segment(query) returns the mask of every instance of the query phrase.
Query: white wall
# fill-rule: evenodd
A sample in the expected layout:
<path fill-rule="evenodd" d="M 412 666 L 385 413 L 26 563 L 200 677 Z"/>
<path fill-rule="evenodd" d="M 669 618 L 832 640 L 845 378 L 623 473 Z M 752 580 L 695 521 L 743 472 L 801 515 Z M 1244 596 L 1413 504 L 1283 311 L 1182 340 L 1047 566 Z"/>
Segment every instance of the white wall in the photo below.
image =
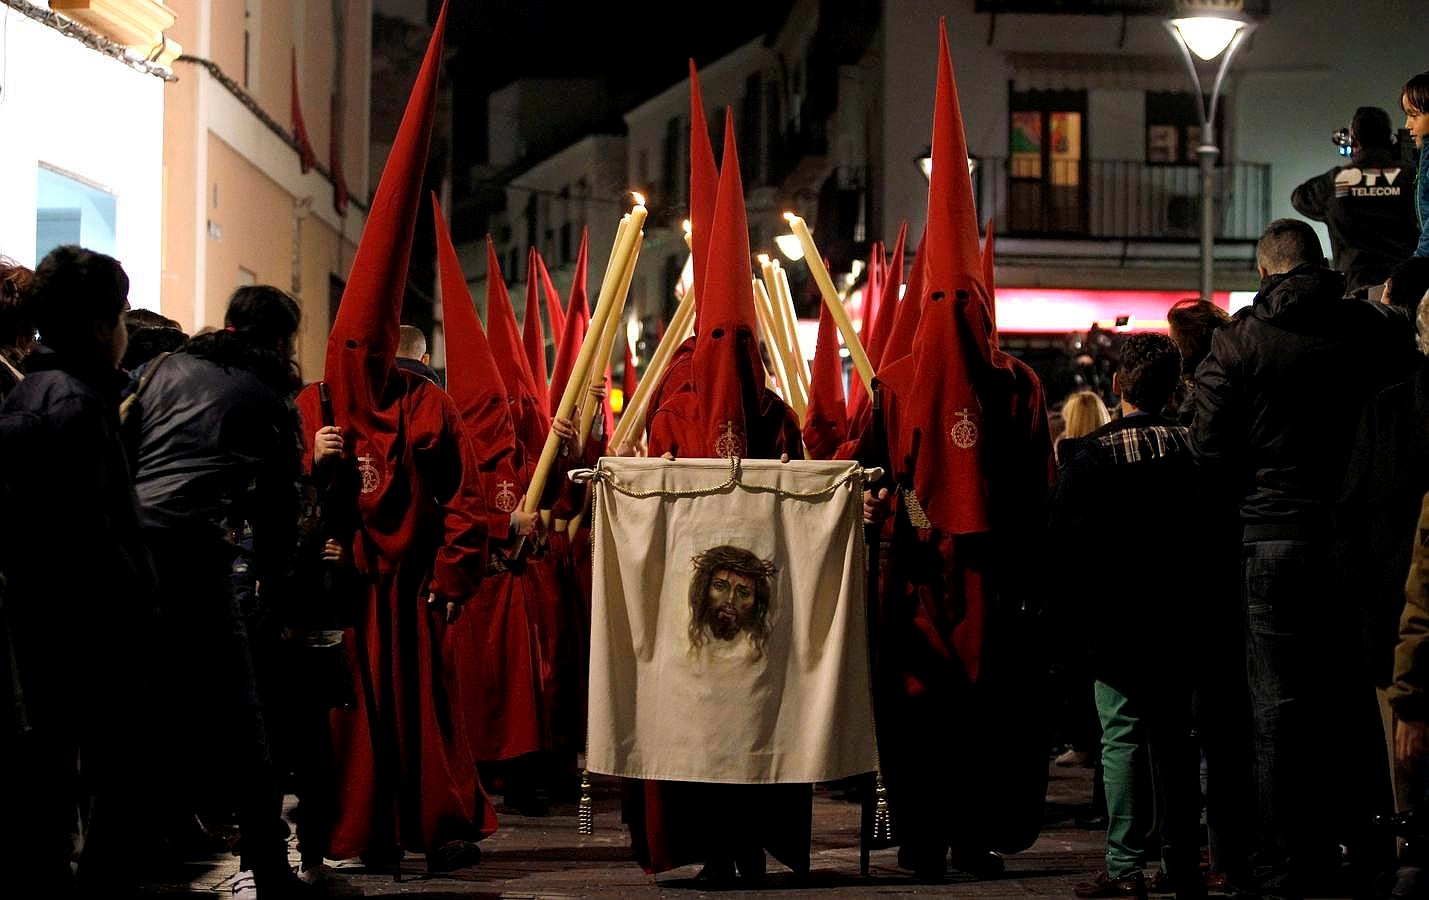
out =
<path fill-rule="evenodd" d="M 162 191 L 163 82 L 155 76 L 141 74 L 11 10 L 3 33 L 4 80 L 0 103 L 0 252 L 26 265 L 35 265 L 37 171 L 41 162 L 90 182 L 116 196 L 116 253 L 130 279 L 130 305 L 158 310 L 159 303 Z"/>

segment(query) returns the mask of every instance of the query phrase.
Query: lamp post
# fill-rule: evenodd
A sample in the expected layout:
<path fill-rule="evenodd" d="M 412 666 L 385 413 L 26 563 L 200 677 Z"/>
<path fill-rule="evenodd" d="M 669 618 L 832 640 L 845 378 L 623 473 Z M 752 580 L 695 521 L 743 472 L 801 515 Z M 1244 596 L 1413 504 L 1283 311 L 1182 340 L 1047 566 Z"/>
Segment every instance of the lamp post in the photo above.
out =
<path fill-rule="evenodd" d="M 1233 57 L 1255 25 L 1243 16 L 1243 0 L 1183 0 L 1178 5 L 1179 15 L 1163 23 L 1181 51 L 1197 91 L 1197 109 L 1201 124 L 1200 140 L 1197 150 L 1201 180 L 1201 299 L 1210 302 L 1213 290 L 1215 223 L 1214 209 L 1215 165 L 1219 152 L 1215 131 L 1216 111 L 1225 76 Z M 1221 59 L 1207 100 L 1196 63 L 1196 56 L 1207 62 Z"/>

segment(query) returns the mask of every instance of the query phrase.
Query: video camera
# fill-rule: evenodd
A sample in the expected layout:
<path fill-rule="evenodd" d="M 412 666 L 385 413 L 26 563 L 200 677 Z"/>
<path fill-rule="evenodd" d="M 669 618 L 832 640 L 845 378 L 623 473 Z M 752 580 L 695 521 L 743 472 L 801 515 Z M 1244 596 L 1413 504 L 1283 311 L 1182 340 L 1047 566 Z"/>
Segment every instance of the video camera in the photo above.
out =
<path fill-rule="evenodd" d="M 1400 163 L 1406 167 L 1413 168 L 1415 163 L 1413 140 L 1407 129 L 1400 128 L 1396 133 L 1394 146 Z M 1354 141 L 1349 127 L 1342 127 L 1331 134 L 1331 142 L 1336 148 L 1339 156 L 1347 158 L 1353 156 L 1354 152 L 1353 145 Z"/>

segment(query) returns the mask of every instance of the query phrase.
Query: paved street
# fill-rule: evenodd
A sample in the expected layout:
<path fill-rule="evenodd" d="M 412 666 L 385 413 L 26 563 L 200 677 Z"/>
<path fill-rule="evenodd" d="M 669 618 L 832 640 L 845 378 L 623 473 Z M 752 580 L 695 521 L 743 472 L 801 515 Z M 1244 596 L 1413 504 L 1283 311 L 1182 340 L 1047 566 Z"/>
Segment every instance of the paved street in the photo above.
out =
<path fill-rule="evenodd" d="M 627 835 L 619 820 L 619 801 L 613 781 L 598 781 L 595 835 L 578 835 L 575 805 L 558 805 L 550 818 L 528 818 L 501 811 L 501 830 L 481 845 L 485 856 L 479 867 L 440 877 L 427 877 L 420 857 L 408 857 L 401 879 L 354 870 L 343 871 L 338 877 L 367 896 L 418 894 L 433 898 L 695 897 L 694 866 L 663 874 L 657 879 L 646 876 L 629 857 Z M 953 881 L 941 886 L 917 885 L 896 866 L 894 850 L 874 851 L 869 878 L 858 876 L 858 805 L 843 802 L 822 788 L 815 795 L 812 875 L 800 883 L 774 863 L 765 889 L 747 894 L 764 898 L 807 896 L 811 891 L 840 897 L 915 894 L 987 898 L 1072 897 L 1072 885 L 1100 865 L 1102 832 L 1078 829 L 1072 815 L 1090 795 L 1089 769 L 1053 769 L 1044 833 L 1029 851 L 1008 857 L 1006 877 L 990 882 Z M 183 875 L 189 881 L 150 887 L 151 894 L 162 897 L 231 896 L 237 867 L 231 856 L 194 866 Z"/>

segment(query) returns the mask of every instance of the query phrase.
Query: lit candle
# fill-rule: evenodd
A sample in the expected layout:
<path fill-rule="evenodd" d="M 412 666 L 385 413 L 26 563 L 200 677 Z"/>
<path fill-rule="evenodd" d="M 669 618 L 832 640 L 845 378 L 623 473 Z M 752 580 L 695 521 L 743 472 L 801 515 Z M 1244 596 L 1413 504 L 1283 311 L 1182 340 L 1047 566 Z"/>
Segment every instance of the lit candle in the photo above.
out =
<path fill-rule="evenodd" d="M 565 419 L 570 417 L 578 401 L 588 388 L 589 373 L 615 302 L 615 295 L 642 231 L 648 213 L 642 196 L 636 193 L 636 202 L 628 215 L 622 219 L 594 312 L 556 412 L 555 418 Z M 552 429 L 548 435 L 523 503 L 525 512 L 536 512 L 560 444 L 560 437 Z"/>
<path fill-rule="evenodd" d="M 774 267 L 776 286 L 779 292 L 779 297 L 789 332 L 788 338 L 796 364 L 796 373 L 805 394 L 809 394 L 810 384 L 810 376 L 807 359 L 802 347 L 798 332 L 796 311 L 794 307 L 786 271 L 776 263 Z"/>
<path fill-rule="evenodd" d="M 588 386 L 593 387 L 604 382 L 605 369 L 610 360 L 616 335 L 620 328 L 621 319 L 641 247 L 643 243 L 643 233 L 638 233 L 634 249 L 622 276 L 613 309 L 608 318 L 593 362 L 590 368 Z M 600 404 L 588 393 L 580 399 L 582 405 L 577 431 L 577 440 L 582 443 L 586 440 L 597 409 Z"/>
<path fill-rule="evenodd" d="M 820 293 L 838 328 L 855 366 L 871 395 L 873 375 L 872 367 L 846 312 L 804 220 L 790 211 L 783 215 L 790 225 L 791 231 L 798 237 L 805 252 L 804 259 L 819 288 Z"/>
<path fill-rule="evenodd" d="M 797 392 L 791 388 L 791 378 L 787 369 L 787 356 L 780 344 L 772 321 L 773 314 L 769 297 L 762 281 L 756 278 L 751 280 L 755 298 L 755 306 L 758 322 L 766 342 L 770 349 L 776 377 L 785 399 L 799 416 L 799 422 L 803 422 L 803 413 L 799 408 Z"/>

